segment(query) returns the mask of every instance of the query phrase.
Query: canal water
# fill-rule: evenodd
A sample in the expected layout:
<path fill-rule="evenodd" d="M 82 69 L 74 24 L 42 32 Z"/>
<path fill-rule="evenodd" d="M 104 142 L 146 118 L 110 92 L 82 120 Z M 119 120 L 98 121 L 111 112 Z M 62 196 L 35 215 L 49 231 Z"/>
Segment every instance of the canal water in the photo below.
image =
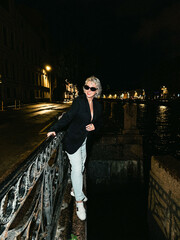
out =
<path fill-rule="evenodd" d="M 165 155 L 170 154 L 180 160 L 180 99 L 175 100 L 167 100 L 155 101 L 151 100 L 142 102 L 137 104 L 137 127 L 140 131 L 144 138 L 145 143 L 147 143 L 150 150 L 150 155 Z M 120 132 L 123 128 L 123 108 L 124 102 L 120 101 L 118 102 L 104 102 L 104 124 L 103 131 L 107 132 L 109 131 Z"/>
<path fill-rule="evenodd" d="M 90 240 L 133 240 L 148 240 L 147 217 L 147 202 L 146 195 L 144 189 L 139 186 L 131 184 L 124 184 L 124 187 L 114 183 L 112 184 L 100 184 L 96 185 L 92 183 L 88 183 L 88 194 L 87 211 L 88 215 L 87 222 L 87 239 Z"/>
<path fill-rule="evenodd" d="M 148 141 L 150 152 L 152 152 L 152 155 L 173 155 L 176 159 L 180 160 L 180 100 L 169 101 L 165 100 L 160 102 L 152 101 L 145 104 L 139 104 L 138 119 L 138 127 L 146 140 Z"/>
<path fill-rule="evenodd" d="M 92 181 L 92 175 L 87 178 L 88 201 L 87 205 L 88 215 L 87 224 L 88 240 L 113 240 L 117 239 L 122 240 L 148 240 L 147 207 L 148 185 L 146 181 L 145 187 L 136 183 L 130 183 L 120 184 L 115 182 L 103 183 L 96 183 L 96 180 Z M 137 126 L 143 136 L 144 142 L 144 157 L 148 160 L 153 155 L 165 155 L 169 154 L 180 160 L 180 101 L 163 101 L 159 102 L 153 101 L 147 101 L 149 102 L 137 103 L 137 108 L 138 112 L 137 117 Z M 104 122 L 103 131 L 110 132 L 121 132 L 123 128 L 123 102 L 106 102 L 104 105 Z"/>

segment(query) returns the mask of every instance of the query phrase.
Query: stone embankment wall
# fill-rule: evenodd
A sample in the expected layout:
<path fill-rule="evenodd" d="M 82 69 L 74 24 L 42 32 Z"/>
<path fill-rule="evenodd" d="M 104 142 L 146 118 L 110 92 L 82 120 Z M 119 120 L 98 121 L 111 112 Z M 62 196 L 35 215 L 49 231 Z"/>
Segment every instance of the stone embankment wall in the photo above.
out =
<path fill-rule="evenodd" d="M 151 160 L 151 165 L 149 186 L 148 209 L 149 233 L 151 240 L 180 240 L 180 162 L 172 157 L 168 156 L 155 157 L 153 156 Z"/>
<path fill-rule="evenodd" d="M 97 183 L 107 182 L 112 183 L 112 181 L 123 184 L 123 183 L 131 180 L 133 181 L 138 180 L 143 181 L 143 139 L 139 132 L 136 125 L 137 117 L 137 105 L 132 103 L 132 104 L 127 103 L 123 106 L 124 110 L 124 127 L 121 132 L 107 132 L 103 133 L 100 139 L 93 145 L 92 150 L 90 155 L 90 159 L 88 167 L 89 176 L 92 180 L 95 179 Z"/>
<path fill-rule="evenodd" d="M 109 134 L 102 136 L 100 140 L 96 142 L 93 146 L 90 157 L 90 160 L 88 164 L 88 170 L 90 178 L 98 183 L 106 182 L 110 182 L 114 181 L 114 182 L 123 184 L 123 183 L 131 180 L 133 181 L 136 179 L 143 181 L 143 161 L 142 140 L 142 136 L 138 135 L 139 134 L 134 135 L 128 134 Z"/>

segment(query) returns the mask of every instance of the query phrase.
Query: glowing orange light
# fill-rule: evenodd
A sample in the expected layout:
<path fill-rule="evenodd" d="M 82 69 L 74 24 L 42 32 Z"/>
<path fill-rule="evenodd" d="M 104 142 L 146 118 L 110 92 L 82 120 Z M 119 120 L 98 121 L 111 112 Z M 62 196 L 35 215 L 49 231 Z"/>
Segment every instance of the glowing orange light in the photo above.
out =
<path fill-rule="evenodd" d="M 45 67 L 47 71 L 51 71 L 51 66 L 47 65 Z"/>

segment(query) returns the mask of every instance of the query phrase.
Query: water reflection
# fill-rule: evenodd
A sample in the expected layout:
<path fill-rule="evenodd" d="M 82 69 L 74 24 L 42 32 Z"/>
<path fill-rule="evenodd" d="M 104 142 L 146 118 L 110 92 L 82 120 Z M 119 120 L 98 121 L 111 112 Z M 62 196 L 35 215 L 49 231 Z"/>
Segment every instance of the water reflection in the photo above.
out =
<path fill-rule="evenodd" d="M 160 105 L 153 101 L 151 102 L 147 102 L 142 104 L 138 104 L 137 126 L 141 133 L 144 137 L 149 148 L 150 154 L 154 155 L 158 155 L 169 154 L 174 156 L 180 158 L 180 106 L 179 102 L 167 102 Z M 120 132 L 123 128 L 123 123 L 124 115 L 123 108 L 124 102 L 117 102 L 114 104 L 106 102 L 104 106 L 104 131 L 111 131 Z"/>
<path fill-rule="evenodd" d="M 139 106 L 142 110 L 143 109 L 147 106 L 144 104 L 139 104 Z"/>
<path fill-rule="evenodd" d="M 158 106 L 157 109 L 156 122 L 158 123 L 162 123 L 160 124 L 164 123 L 167 124 L 168 120 L 168 110 L 169 110 L 167 106 Z"/>
<path fill-rule="evenodd" d="M 170 137 L 169 130 L 169 123 L 170 125 L 168 117 L 169 110 L 167 106 L 159 106 L 157 107 L 156 116 L 156 128 L 155 132 L 161 139 L 162 137 L 162 142 L 164 137 L 169 135 Z"/>
<path fill-rule="evenodd" d="M 175 130 L 174 127 L 178 122 L 176 116 L 173 111 L 173 106 L 167 106 L 161 105 L 156 107 L 156 121 L 154 135 L 154 144 L 155 152 L 157 152 L 157 154 L 168 154 L 177 155 L 178 151 L 178 143 L 177 134 L 178 132 L 175 133 L 174 130 Z"/>

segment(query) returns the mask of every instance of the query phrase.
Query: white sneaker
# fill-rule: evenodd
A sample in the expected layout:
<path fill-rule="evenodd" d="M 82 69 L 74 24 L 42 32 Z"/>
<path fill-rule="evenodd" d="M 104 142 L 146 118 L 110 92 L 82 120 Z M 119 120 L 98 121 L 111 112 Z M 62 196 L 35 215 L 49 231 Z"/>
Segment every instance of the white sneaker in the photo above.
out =
<path fill-rule="evenodd" d="M 86 219 L 86 213 L 83 202 L 76 202 L 76 212 L 79 219 L 82 220 L 82 221 Z"/>
<path fill-rule="evenodd" d="M 70 191 L 71 196 L 75 197 L 75 195 L 73 189 L 71 189 L 71 193 Z"/>
<path fill-rule="evenodd" d="M 73 189 L 71 189 L 71 193 L 70 191 L 71 196 L 75 197 L 75 195 Z M 85 195 L 84 199 L 81 200 L 84 202 L 86 202 L 88 199 Z"/>

